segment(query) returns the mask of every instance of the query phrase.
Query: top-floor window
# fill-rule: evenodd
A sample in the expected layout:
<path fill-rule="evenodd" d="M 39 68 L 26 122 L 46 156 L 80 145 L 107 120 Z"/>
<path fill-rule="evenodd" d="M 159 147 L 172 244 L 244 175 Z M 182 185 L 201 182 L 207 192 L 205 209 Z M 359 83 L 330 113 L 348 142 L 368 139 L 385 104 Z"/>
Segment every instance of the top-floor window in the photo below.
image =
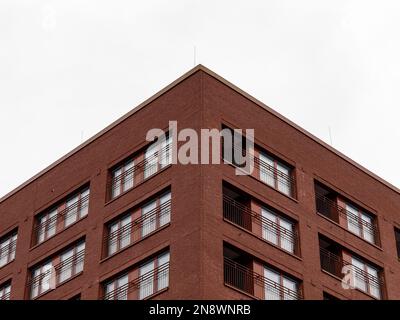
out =
<path fill-rule="evenodd" d="M 316 204 L 317 212 L 342 226 L 354 234 L 373 244 L 379 245 L 379 236 L 376 216 L 363 209 L 333 190 L 319 182 L 315 182 Z"/>
<path fill-rule="evenodd" d="M 89 187 L 86 187 L 72 194 L 53 207 L 49 210 L 47 210 L 41 214 L 37 215 L 35 223 L 35 228 L 36 240 L 35 244 L 40 243 L 50 238 L 62 230 L 68 227 L 79 220 L 87 216 L 89 209 L 89 201 L 90 191 Z"/>
<path fill-rule="evenodd" d="M 289 196 L 292 196 L 293 192 L 293 187 L 292 168 L 277 159 L 266 153 L 261 151 L 259 155 L 258 163 L 259 167 L 260 180 L 272 187 Z"/>
<path fill-rule="evenodd" d="M 232 141 L 230 141 L 230 145 L 232 145 L 232 152 L 228 152 L 223 146 L 223 156 L 224 160 L 238 167 L 244 167 L 236 163 L 234 151 L 240 151 L 242 155 L 247 157 L 247 160 L 253 160 L 254 166 L 253 172 L 250 175 L 284 194 L 291 197 L 295 197 L 295 185 L 294 168 L 290 165 L 265 150 L 258 145 L 254 145 L 254 149 L 247 145 L 246 137 L 242 137 L 241 142 L 241 146 L 237 146 L 237 141 L 235 141 L 232 133 Z M 227 129 L 233 132 L 233 130 L 227 127 L 223 126 L 224 131 Z M 223 145 L 227 143 L 224 136 Z M 248 154 L 246 154 L 246 149 L 248 150 Z"/>
<path fill-rule="evenodd" d="M 17 231 L 13 231 L 0 239 L 0 268 L 7 264 L 15 259 L 16 246 L 17 240 Z"/>
<path fill-rule="evenodd" d="M 172 156 L 172 150 L 171 146 L 172 142 L 172 137 L 167 133 L 164 139 L 152 143 L 144 149 L 129 157 L 110 170 L 109 193 L 109 198 L 113 199 L 117 197 L 157 173 L 158 171 L 171 164 Z"/>

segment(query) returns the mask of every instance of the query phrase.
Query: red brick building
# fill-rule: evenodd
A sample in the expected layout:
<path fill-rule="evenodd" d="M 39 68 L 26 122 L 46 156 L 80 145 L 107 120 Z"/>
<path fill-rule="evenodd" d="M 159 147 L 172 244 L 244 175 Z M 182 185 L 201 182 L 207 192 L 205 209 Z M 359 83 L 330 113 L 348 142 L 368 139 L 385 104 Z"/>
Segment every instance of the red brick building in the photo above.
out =
<path fill-rule="evenodd" d="M 206 68 L 198 66 L 89 140 L 0 200 L 0 299 L 336 299 L 400 299 L 399 229 L 400 225 L 400 191 Z M 171 136 L 161 142 L 161 153 L 145 139 L 147 130 L 154 128 L 168 129 L 169 120 L 176 120 L 179 128 L 192 128 L 199 132 L 201 128 L 255 128 L 254 171 L 251 176 L 237 176 L 233 164 L 197 165 L 169 164 Z M 342 285 L 342 267 L 351 271 L 349 276 L 354 282 L 355 289 L 344 289 Z"/>

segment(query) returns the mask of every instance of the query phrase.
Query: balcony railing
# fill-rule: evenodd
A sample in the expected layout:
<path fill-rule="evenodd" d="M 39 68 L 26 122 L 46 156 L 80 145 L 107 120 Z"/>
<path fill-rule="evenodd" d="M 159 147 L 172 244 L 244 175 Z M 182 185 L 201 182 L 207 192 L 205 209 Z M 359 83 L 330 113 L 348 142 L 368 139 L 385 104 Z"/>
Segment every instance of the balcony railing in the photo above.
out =
<path fill-rule="evenodd" d="M 74 268 L 80 263 L 84 263 L 85 250 L 81 250 L 71 257 L 55 265 L 50 269 L 42 273 L 35 277 L 33 277 L 28 281 L 27 286 L 32 291 L 33 288 L 38 288 L 38 292 L 37 296 L 51 289 L 50 288 L 42 292 L 40 286 L 43 286 L 44 279 L 48 279 L 49 283 L 52 282 L 50 278 L 54 277 L 54 281 L 56 285 L 62 283 L 63 281 L 60 281 L 60 275 L 67 270 L 71 268 L 71 275 L 67 278 L 63 280 L 65 281 L 79 273 L 74 273 Z"/>
<path fill-rule="evenodd" d="M 266 291 L 272 293 L 281 299 L 294 300 L 298 300 L 303 299 L 301 290 L 295 291 L 285 287 L 279 283 L 273 281 L 232 260 L 225 257 L 224 260 L 224 280 L 225 284 L 236 288 L 260 299 L 267 300 Z"/>
<path fill-rule="evenodd" d="M 257 178 L 260 179 L 261 172 L 266 175 L 272 180 L 275 185 L 271 186 L 292 197 L 294 197 L 296 193 L 296 181 L 294 177 L 283 172 L 274 167 L 257 157 L 249 153 L 246 154 L 246 150 L 242 149 L 238 147 L 233 147 L 233 151 L 237 151 L 241 152 L 242 156 L 247 156 L 249 160 L 254 162 L 254 168 L 258 174 Z M 232 152 L 232 161 L 229 161 L 229 159 L 226 159 L 225 155 L 222 157 L 238 167 L 242 166 L 237 164 L 236 165 L 234 157 L 234 152 Z M 280 186 L 288 190 L 280 190 Z"/>
<path fill-rule="evenodd" d="M 281 243 L 280 247 L 285 250 L 295 254 L 299 254 L 299 237 L 297 231 L 293 232 L 287 229 L 282 227 L 274 222 L 253 211 L 247 206 L 224 194 L 223 199 L 223 215 L 225 219 L 249 231 L 254 233 L 253 228 L 253 223 L 261 226 L 261 230 L 264 228 L 268 230 L 268 233 L 273 233 L 276 237 L 281 239 L 285 243 Z"/>
<path fill-rule="evenodd" d="M 342 279 L 344 277 L 343 268 L 344 266 L 350 267 L 354 275 L 354 278 L 362 282 L 371 286 L 375 289 L 382 293 L 382 289 L 384 284 L 384 278 L 382 273 L 379 273 L 378 277 L 373 276 L 366 272 L 366 271 L 355 266 L 349 261 L 347 261 L 340 256 L 336 254 L 331 252 L 324 248 L 320 248 L 321 269 L 337 277 Z"/>
<path fill-rule="evenodd" d="M 116 244 L 117 250 L 111 254 L 113 254 L 132 244 L 137 242 L 153 233 L 170 222 L 171 206 L 171 200 L 168 201 L 147 213 L 139 218 L 134 220 L 115 231 L 110 233 L 103 238 L 103 246 L 106 252 L 106 255 L 110 255 L 109 248 Z M 127 240 L 123 247 L 118 246 L 118 242 L 123 242 Z"/>
<path fill-rule="evenodd" d="M 143 160 L 134 164 L 131 168 L 125 171 L 119 175 L 110 179 L 107 185 L 108 195 L 108 199 L 110 200 L 118 196 L 129 189 L 149 178 L 162 169 L 162 166 L 166 166 L 170 164 L 171 157 L 170 152 L 172 146 L 168 144 L 150 156 Z M 114 196 L 114 189 L 119 188 L 124 184 L 129 184 L 130 187 L 120 192 Z"/>
<path fill-rule="evenodd" d="M 321 214 L 327 218 L 341 225 L 340 218 L 343 218 L 346 222 L 350 217 L 351 221 L 356 221 L 359 226 L 362 226 L 363 232 L 366 230 L 372 234 L 373 238 L 373 243 L 379 246 L 379 234 L 378 229 L 375 223 L 370 223 L 360 218 L 360 217 L 340 206 L 334 201 L 320 194 L 316 194 L 316 202 L 317 212 Z M 346 228 L 348 229 L 347 223 Z"/>
<path fill-rule="evenodd" d="M 85 206 L 89 207 L 89 201 L 90 193 L 69 206 L 59 212 L 51 218 L 46 220 L 44 223 L 37 223 L 34 228 L 34 233 L 36 236 L 35 243 L 39 243 L 40 236 L 48 231 L 48 229 L 53 227 L 56 229 L 55 233 L 56 233 L 62 230 L 57 230 L 59 220 L 60 221 L 65 221 L 73 215 L 77 215 L 76 221 L 81 220 L 81 213 L 78 209 L 82 210 Z M 61 229 L 66 228 L 63 223 Z"/>
<path fill-rule="evenodd" d="M 121 286 L 110 292 L 109 292 L 101 297 L 102 300 L 126 300 L 133 296 L 138 299 L 144 299 L 155 294 L 164 289 L 168 287 L 169 275 L 169 261 L 135 279 L 122 286 Z"/>

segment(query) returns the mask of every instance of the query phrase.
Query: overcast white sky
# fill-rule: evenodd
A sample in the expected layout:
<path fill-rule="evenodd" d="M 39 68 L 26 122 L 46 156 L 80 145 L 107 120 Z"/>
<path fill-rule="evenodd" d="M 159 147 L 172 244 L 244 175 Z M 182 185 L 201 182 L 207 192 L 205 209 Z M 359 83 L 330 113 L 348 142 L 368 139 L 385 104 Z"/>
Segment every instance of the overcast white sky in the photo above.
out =
<path fill-rule="evenodd" d="M 197 60 L 328 143 L 331 126 L 334 147 L 396 186 L 400 186 L 399 116 L 400 96 L 400 1 L 337 0 L 333 1 L 312 0 L 216 1 L 154 1 L 82 0 L 46 1 L 0 0 L 0 196 L 4 195 L 81 143 L 93 135 L 187 71 L 194 66 L 193 45 L 197 47 Z"/>

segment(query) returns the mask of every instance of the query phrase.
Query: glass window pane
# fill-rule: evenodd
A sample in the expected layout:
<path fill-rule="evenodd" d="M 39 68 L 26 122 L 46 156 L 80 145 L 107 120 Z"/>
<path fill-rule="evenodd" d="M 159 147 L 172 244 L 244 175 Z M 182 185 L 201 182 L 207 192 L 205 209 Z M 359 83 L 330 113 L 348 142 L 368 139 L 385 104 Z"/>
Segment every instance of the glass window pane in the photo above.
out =
<path fill-rule="evenodd" d="M 139 272 L 140 279 L 139 290 L 139 299 L 143 299 L 153 294 L 154 292 L 154 261 L 151 261 L 141 266 Z"/>
<path fill-rule="evenodd" d="M 162 226 L 170 222 L 171 210 L 171 193 L 169 192 L 160 197 L 160 204 L 161 208 L 160 213 L 160 226 Z"/>
<path fill-rule="evenodd" d="M 125 166 L 124 172 L 123 191 L 125 191 L 133 187 L 134 183 L 134 164 L 133 160 L 130 160 Z"/>
<path fill-rule="evenodd" d="M 277 163 L 277 171 L 278 169 L 277 178 L 277 182 L 278 190 L 279 190 L 285 194 L 290 196 L 291 192 L 291 190 L 290 169 L 286 166 L 280 163 Z"/>
<path fill-rule="evenodd" d="M 280 300 L 280 274 L 266 267 L 264 269 L 264 277 L 266 278 L 266 282 L 264 290 L 265 290 L 264 294 L 265 298 L 265 300 Z"/>
<path fill-rule="evenodd" d="M 81 218 L 87 215 L 88 214 L 89 204 L 89 198 L 90 190 L 88 189 L 81 193 L 81 201 L 80 218 Z"/>
<path fill-rule="evenodd" d="M 169 285 L 169 267 L 167 263 L 168 263 L 170 259 L 170 255 L 169 252 L 163 254 L 158 257 L 158 275 L 157 273 L 158 281 L 158 290 L 161 290 L 168 287 Z"/>
<path fill-rule="evenodd" d="M 346 204 L 346 210 L 348 225 L 348 230 L 358 235 L 360 235 L 360 226 L 358 220 L 358 209 L 348 204 Z"/>
<path fill-rule="evenodd" d="M 61 263 L 59 271 L 60 275 L 59 276 L 59 282 L 62 282 L 68 279 L 72 276 L 73 259 L 73 249 L 71 249 L 64 253 L 60 256 L 60 261 Z"/>
<path fill-rule="evenodd" d="M 121 249 L 127 246 L 131 243 L 131 227 L 130 225 L 131 221 L 131 217 L 130 215 L 121 220 L 121 230 L 120 247 Z"/>
<path fill-rule="evenodd" d="M 65 227 L 69 226 L 70 225 L 76 221 L 77 219 L 78 208 L 79 196 L 74 196 L 74 197 L 68 200 L 66 204 L 65 219 Z"/>
<path fill-rule="evenodd" d="M 159 147 L 158 143 L 154 143 L 148 147 L 145 153 L 145 165 L 144 178 L 147 178 L 156 173 L 158 169 L 158 161 L 157 152 L 159 151 Z"/>
<path fill-rule="evenodd" d="M 294 227 L 292 223 L 282 218 L 279 218 L 280 230 L 280 235 L 281 247 L 286 250 L 292 253 L 294 252 L 294 244 L 295 240 L 294 235 Z"/>
<path fill-rule="evenodd" d="M 142 237 L 143 237 L 152 232 L 156 229 L 156 217 L 157 217 L 155 209 L 156 209 L 156 201 L 152 201 L 152 202 L 142 207 L 142 217 L 144 217 L 143 221 L 142 232 Z"/>
<path fill-rule="evenodd" d="M 353 257 L 352 258 L 352 265 L 354 266 L 353 270 L 354 276 L 354 286 L 359 289 L 365 292 L 367 289 L 366 283 L 366 279 L 364 273 L 364 263 L 361 261 Z"/>
<path fill-rule="evenodd" d="M 268 241 L 272 243 L 277 245 L 278 243 L 278 235 L 276 226 L 277 218 L 276 214 L 270 210 L 266 208 L 262 208 L 261 211 L 263 219 L 264 218 L 262 222 L 263 232 L 263 238 Z"/>
<path fill-rule="evenodd" d="M 275 187 L 274 168 L 274 159 L 269 156 L 265 154 L 260 153 L 259 157 L 260 161 L 260 180 L 273 187 Z"/>
<path fill-rule="evenodd" d="M 283 277 L 284 295 L 284 300 L 297 300 L 297 290 L 298 290 L 297 286 L 297 282 L 293 280 L 286 277 Z"/>

